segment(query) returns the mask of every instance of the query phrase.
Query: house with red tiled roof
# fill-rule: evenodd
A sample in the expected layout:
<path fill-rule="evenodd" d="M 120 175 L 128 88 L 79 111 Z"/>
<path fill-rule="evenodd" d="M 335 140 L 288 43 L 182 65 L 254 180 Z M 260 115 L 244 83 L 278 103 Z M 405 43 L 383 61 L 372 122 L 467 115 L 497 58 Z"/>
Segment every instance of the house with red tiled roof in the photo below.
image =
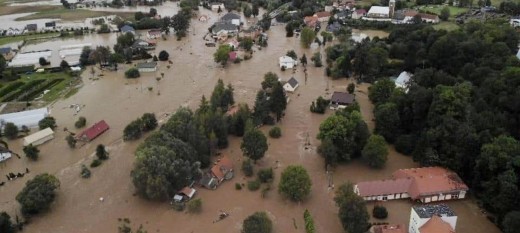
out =
<path fill-rule="evenodd" d="M 317 17 L 318 21 L 321 22 L 328 22 L 328 21 L 332 14 L 330 13 L 332 12 L 323 11 L 321 12 L 316 12 L 313 16 L 313 17 Z"/>
<path fill-rule="evenodd" d="M 455 231 L 457 220 L 457 216 L 451 208 L 445 204 L 438 204 L 440 205 L 435 205 L 413 206 L 411 210 L 409 228 L 409 233 L 455 233 Z"/>
<path fill-rule="evenodd" d="M 304 23 L 309 27 L 314 29 L 318 23 L 319 21 L 318 22 L 318 17 L 316 16 L 306 16 L 304 19 Z"/>
<path fill-rule="evenodd" d="M 219 184 L 223 181 L 231 179 L 234 176 L 233 163 L 228 157 L 221 157 L 215 164 L 211 169 L 211 173 L 213 177 L 217 179 Z"/>
<path fill-rule="evenodd" d="M 392 179 L 360 182 L 354 186 L 354 192 L 368 201 L 383 201 L 397 199 L 410 198 L 425 203 L 455 199 L 464 199 L 468 190 L 467 186 L 456 173 L 440 167 L 427 167 L 423 168 L 401 169 L 393 173 Z"/>

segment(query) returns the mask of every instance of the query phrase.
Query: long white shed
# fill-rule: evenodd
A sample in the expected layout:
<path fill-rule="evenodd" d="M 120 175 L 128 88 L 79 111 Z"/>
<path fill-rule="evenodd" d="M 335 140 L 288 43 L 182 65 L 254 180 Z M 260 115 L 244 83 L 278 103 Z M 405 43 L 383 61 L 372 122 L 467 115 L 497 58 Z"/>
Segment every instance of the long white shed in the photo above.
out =
<path fill-rule="evenodd" d="M 34 146 L 36 146 L 44 143 L 54 138 L 54 133 L 51 128 L 47 128 L 42 130 L 41 130 L 32 134 L 28 136 L 24 137 L 24 143 L 23 141 L 24 146 L 31 144 Z"/>
<path fill-rule="evenodd" d="M 13 123 L 19 128 L 20 128 L 25 125 L 29 128 L 33 128 L 38 126 L 38 122 L 50 114 L 50 111 L 46 108 L 39 108 L 41 109 L 37 109 L 19 112 L 5 114 L 1 114 L 0 117 L 0 128 L 3 128 L 4 125 L 9 122 Z"/>

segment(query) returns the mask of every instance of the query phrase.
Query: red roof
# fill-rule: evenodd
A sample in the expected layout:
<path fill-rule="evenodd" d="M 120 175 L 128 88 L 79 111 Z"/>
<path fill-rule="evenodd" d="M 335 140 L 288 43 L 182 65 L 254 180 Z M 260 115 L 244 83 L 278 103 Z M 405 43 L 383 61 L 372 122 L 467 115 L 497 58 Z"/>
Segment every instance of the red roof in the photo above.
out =
<path fill-rule="evenodd" d="M 375 181 L 361 182 L 356 185 L 359 191 L 359 196 L 364 197 L 395 194 L 404 193 L 408 193 L 409 188 L 413 180 L 406 178 L 402 179 L 382 180 Z"/>
<path fill-rule="evenodd" d="M 91 141 L 109 129 L 109 127 L 107 123 L 103 120 L 101 120 L 89 128 L 80 133 L 77 137 L 84 140 Z"/>
<path fill-rule="evenodd" d="M 233 163 L 230 159 L 226 157 L 222 157 L 212 168 L 211 171 L 213 175 L 221 181 L 225 178 L 225 175 L 229 172 L 233 170 Z"/>
<path fill-rule="evenodd" d="M 418 199 L 422 196 L 426 196 L 434 194 L 455 192 L 468 190 L 467 186 L 456 173 L 440 167 L 427 167 L 423 168 L 401 169 L 393 173 L 393 177 L 397 179 L 411 178 L 413 181 L 408 192 L 412 199 Z"/>
<path fill-rule="evenodd" d="M 232 61 L 233 61 L 237 59 L 237 53 L 236 51 L 232 51 L 228 53 L 229 57 L 229 60 Z"/>
<path fill-rule="evenodd" d="M 367 13 L 368 12 L 364 9 L 358 9 L 354 12 L 356 12 L 356 14 L 361 15 L 359 14 L 363 15 Z"/>
<path fill-rule="evenodd" d="M 330 12 L 322 11 L 323 12 L 319 12 L 315 13 L 315 16 L 319 17 L 317 18 L 322 18 L 327 17 L 327 18 L 331 16 L 331 13 Z"/>
<path fill-rule="evenodd" d="M 455 233 L 454 229 L 452 228 L 450 224 L 442 220 L 439 216 L 433 214 L 432 218 L 419 228 L 420 233 Z"/>

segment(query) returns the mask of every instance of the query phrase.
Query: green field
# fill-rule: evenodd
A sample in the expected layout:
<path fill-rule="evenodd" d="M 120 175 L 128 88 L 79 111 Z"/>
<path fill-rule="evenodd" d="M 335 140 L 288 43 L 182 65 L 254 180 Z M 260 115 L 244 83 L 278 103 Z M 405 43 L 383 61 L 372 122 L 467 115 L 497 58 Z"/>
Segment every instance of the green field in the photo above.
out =
<path fill-rule="evenodd" d="M 443 21 L 445 22 L 441 22 L 438 24 L 433 25 L 433 28 L 438 30 L 443 29 L 447 31 L 451 31 L 459 29 L 460 27 L 459 25 L 452 21 Z"/>
<path fill-rule="evenodd" d="M 44 90 L 51 90 L 43 96 L 42 100 L 50 102 L 56 99 L 70 91 L 69 89 L 78 78 L 73 78 L 70 74 L 63 72 L 58 72 L 56 73 L 35 73 L 26 75 L 22 75 L 20 79 L 6 83 L 2 83 L 2 88 L 0 88 L 0 92 L 2 95 L 1 102 L 18 101 L 30 101 L 40 96 Z"/>
<path fill-rule="evenodd" d="M 25 40 L 26 39 L 37 39 L 42 38 L 42 39 L 46 38 L 53 37 L 60 35 L 59 31 L 55 33 L 37 34 L 24 35 L 16 36 L 12 36 L 0 37 L 0 45 L 2 45 L 16 42 Z"/>
<path fill-rule="evenodd" d="M 56 19 L 60 19 L 66 21 L 83 20 L 87 18 L 98 17 L 112 15 L 117 15 L 124 18 L 131 17 L 135 14 L 132 12 L 121 12 L 99 11 L 94 11 L 82 9 L 77 9 L 73 10 L 62 8 L 57 9 L 45 11 L 41 11 L 37 13 L 30 15 L 14 19 L 17 21 L 29 20 L 49 18 Z"/>
<path fill-rule="evenodd" d="M 440 15 L 441 10 L 446 6 L 440 5 L 431 5 L 429 6 L 420 6 L 419 9 L 420 10 L 430 13 L 438 15 Z M 469 10 L 468 8 L 464 8 L 458 7 L 449 6 L 450 12 L 450 18 L 453 18 L 459 14 L 467 12 Z"/>

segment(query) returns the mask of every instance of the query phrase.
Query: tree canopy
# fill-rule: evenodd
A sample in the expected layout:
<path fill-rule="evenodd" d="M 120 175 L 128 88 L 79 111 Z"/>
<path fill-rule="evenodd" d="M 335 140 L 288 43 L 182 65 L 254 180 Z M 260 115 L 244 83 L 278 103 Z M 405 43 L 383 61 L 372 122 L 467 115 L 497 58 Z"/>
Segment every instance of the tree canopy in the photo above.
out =
<path fill-rule="evenodd" d="M 291 165 L 286 168 L 282 173 L 278 188 L 279 192 L 283 195 L 290 199 L 290 200 L 299 202 L 304 200 L 310 194 L 311 190 L 312 183 L 310 177 L 305 169 L 301 166 Z"/>
<path fill-rule="evenodd" d="M 55 190 L 59 188 L 60 184 L 59 180 L 54 176 L 46 173 L 35 176 L 35 177 L 27 182 L 25 186 L 20 193 L 16 196 L 16 200 L 20 203 L 21 207 L 21 211 L 24 216 L 28 216 L 37 214 L 42 212 L 48 209 L 54 200 L 56 195 Z"/>
<path fill-rule="evenodd" d="M 341 185 L 336 191 L 335 200 L 337 206 L 339 207 L 339 211 L 338 215 L 344 230 L 349 233 L 366 233 L 370 226 L 368 222 L 370 217 L 367 210 L 365 203 L 362 197 L 359 196 L 353 192 L 353 185 L 350 183 Z"/>
<path fill-rule="evenodd" d="M 369 137 L 367 142 L 362 151 L 362 155 L 370 167 L 377 168 L 383 168 L 387 160 L 388 152 L 387 146 L 385 140 L 382 136 L 373 134 Z"/>
<path fill-rule="evenodd" d="M 244 134 L 243 140 L 241 146 L 242 152 L 243 150 L 244 155 L 255 161 L 255 162 L 263 157 L 268 148 L 267 139 L 263 133 L 259 130 L 254 128 L 248 131 Z"/>
<path fill-rule="evenodd" d="M 242 232 L 245 233 L 271 233 L 272 231 L 273 225 L 272 227 L 272 222 L 268 216 L 265 212 L 255 212 L 255 213 L 249 216 L 244 220 Z"/>

